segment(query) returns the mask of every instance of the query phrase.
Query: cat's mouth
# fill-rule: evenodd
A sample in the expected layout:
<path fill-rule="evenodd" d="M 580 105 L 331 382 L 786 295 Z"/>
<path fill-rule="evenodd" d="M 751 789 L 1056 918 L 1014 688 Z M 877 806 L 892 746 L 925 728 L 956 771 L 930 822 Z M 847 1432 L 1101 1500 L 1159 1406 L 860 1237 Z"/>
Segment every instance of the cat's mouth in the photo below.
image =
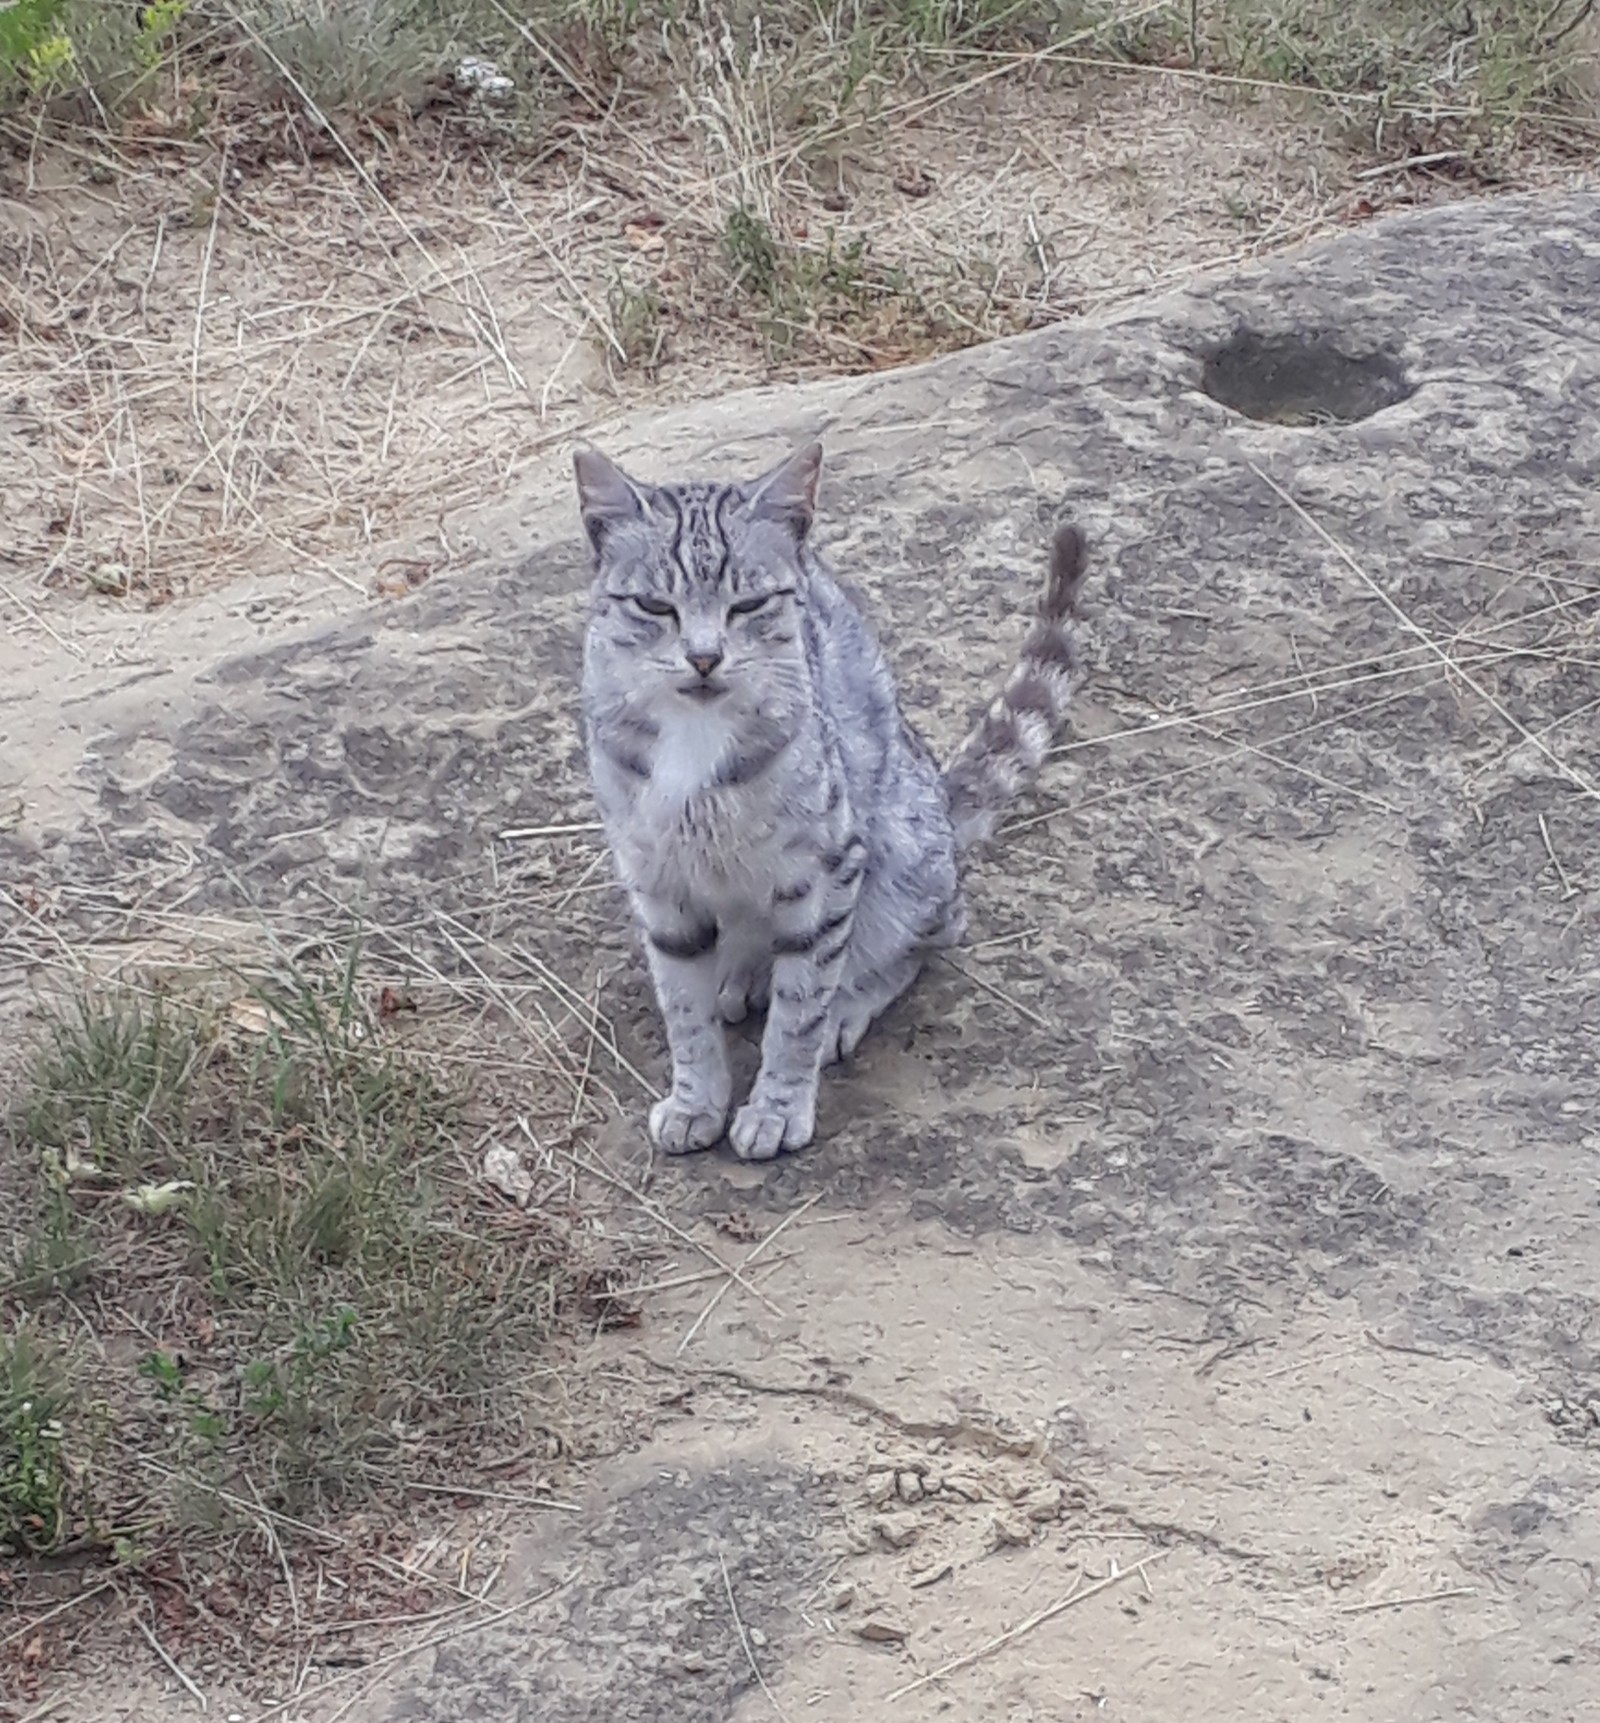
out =
<path fill-rule="evenodd" d="M 680 684 L 679 692 L 689 699 L 699 703 L 709 703 L 720 698 L 728 691 L 725 683 L 702 680 Z"/>

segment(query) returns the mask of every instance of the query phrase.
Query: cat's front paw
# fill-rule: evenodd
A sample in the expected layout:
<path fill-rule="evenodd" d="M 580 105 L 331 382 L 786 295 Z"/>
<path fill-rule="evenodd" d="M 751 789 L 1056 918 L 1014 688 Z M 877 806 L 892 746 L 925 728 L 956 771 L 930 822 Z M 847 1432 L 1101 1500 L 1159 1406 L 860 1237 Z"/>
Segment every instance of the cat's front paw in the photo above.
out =
<path fill-rule="evenodd" d="M 719 1140 L 724 1130 L 725 1112 L 712 1110 L 677 1096 L 669 1096 L 652 1107 L 649 1119 L 650 1136 L 657 1147 L 666 1154 L 684 1154 L 709 1148 Z"/>
<path fill-rule="evenodd" d="M 798 1097 L 785 1102 L 765 1102 L 754 1098 L 737 1112 L 729 1132 L 730 1143 L 741 1160 L 758 1161 L 773 1159 L 783 1150 L 797 1150 L 809 1144 L 814 1133 L 815 1101 Z"/>

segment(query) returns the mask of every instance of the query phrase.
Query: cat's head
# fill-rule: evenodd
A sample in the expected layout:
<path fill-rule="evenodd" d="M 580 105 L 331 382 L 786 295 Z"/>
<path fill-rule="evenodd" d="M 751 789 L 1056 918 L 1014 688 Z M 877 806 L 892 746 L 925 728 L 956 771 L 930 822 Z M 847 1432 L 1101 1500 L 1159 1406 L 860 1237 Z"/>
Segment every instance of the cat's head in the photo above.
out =
<path fill-rule="evenodd" d="M 812 524 L 822 452 L 814 442 L 747 484 L 645 484 L 630 477 L 598 451 L 584 446 L 575 453 L 575 472 L 584 525 L 594 552 L 596 577 L 589 639 L 615 671 L 639 678 L 636 696 L 717 707 L 731 695 L 757 699 L 775 675 L 780 681 L 804 658 L 799 636 L 800 610 L 807 578 L 801 548 Z"/>

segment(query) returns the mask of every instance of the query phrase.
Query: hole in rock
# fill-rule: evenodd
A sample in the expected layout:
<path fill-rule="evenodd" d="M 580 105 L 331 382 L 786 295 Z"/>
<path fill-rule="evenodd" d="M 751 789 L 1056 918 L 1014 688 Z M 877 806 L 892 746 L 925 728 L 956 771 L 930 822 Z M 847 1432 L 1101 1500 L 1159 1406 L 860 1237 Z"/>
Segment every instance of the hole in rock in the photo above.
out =
<path fill-rule="evenodd" d="M 1298 426 L 1356 422 L 1409 397 L 1415 390 L 1397 356 L 1386 349 L 1357 355 L 1343 349 L 1337 336 L 1322 331 L 1266 336 L 1243 327 L 1205 358 L 1201 388 L 1212 398 L 1244 416 L 1267 423 Z"/>

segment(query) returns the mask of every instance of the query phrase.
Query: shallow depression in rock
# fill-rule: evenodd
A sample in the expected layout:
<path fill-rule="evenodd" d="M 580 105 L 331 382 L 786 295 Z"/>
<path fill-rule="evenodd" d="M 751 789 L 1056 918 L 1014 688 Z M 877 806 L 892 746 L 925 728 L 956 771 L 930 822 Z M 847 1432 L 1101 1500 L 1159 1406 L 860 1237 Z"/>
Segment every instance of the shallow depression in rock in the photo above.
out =
<path fill-rule="evenodd" d="M 1203 391 L 1225 406 L 1249 418 L 1268 423 L 1299 426 L 1356 422 L 1409 397 L 1415 390 L 1395 353 L 1381 349 L 1363 354 L 1350 352 L 1337 336 L 1322 331 L 1268 336 L 1243 328 L 1206 356 L 1202 377 Z"/>

